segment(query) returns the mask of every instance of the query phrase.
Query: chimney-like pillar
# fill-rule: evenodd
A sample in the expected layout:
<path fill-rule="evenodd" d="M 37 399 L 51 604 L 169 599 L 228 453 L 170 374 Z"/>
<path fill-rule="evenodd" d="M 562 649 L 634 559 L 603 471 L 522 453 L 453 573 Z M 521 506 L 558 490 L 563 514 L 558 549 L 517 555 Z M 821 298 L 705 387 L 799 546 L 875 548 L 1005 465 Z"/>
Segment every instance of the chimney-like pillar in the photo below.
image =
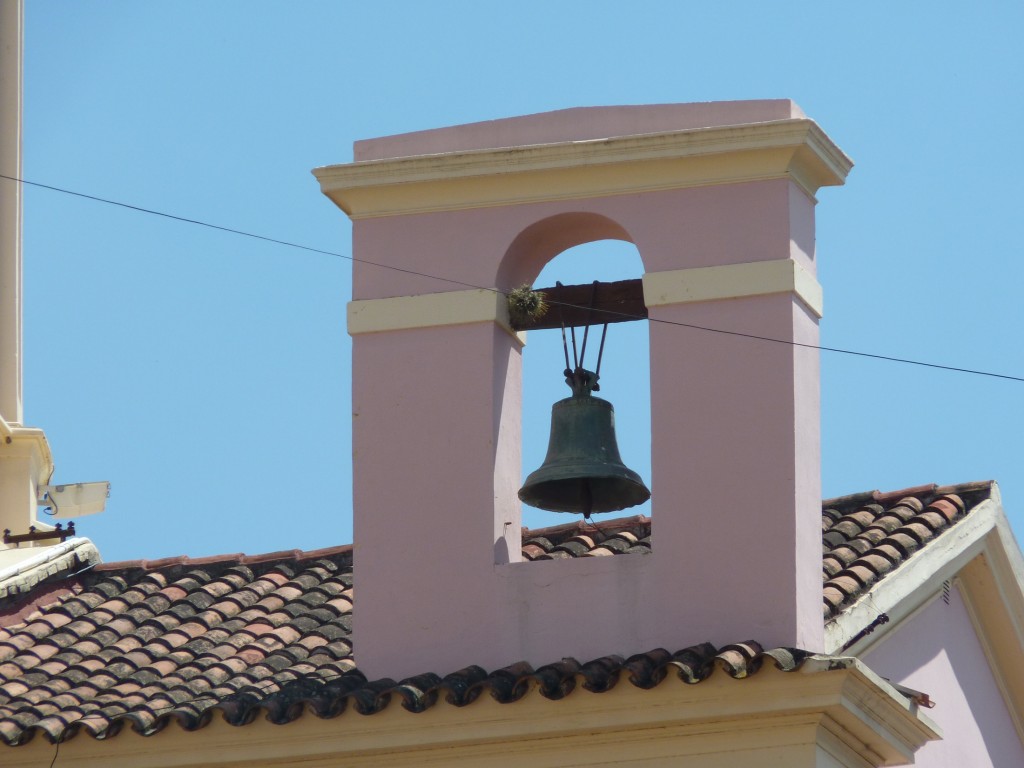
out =
<path fill-rule="evenodd" d="M 3 0 L 0 4 L 0 173 L 9 178 L 0 178 L 0 532 L 8 528 L 14 533 L 25 533 L 36 518 L 38 488 L 49 480 L 53 467 L 49 447 L 42 430 L 23 427 L 22 374 L 22 204 L 21 171 L 23 3 L 19 0 Z M 8 548 L 0 542 L 0 549 Z M 38 524 L 41 529 L 49 526 Z"/>
<path fill-rule="evenodd" d="M 22 272 L 21 245 L 22 197 L 21 183 L 12 179 L 21 179 L 22 57 L 23 3 L 19 0 L 0 3 L 0 173 L 9 178 L 0 179 L 0 416 L 9 423 L 22 424 L 22 315 L 21 294 Z"/>
<path fill-rule="evenodd" d="M 780 100 L 571 110 L 358 142 L 354 163 L 315 170 L 324 192 L 353 219 L 354 278 L 348 328 L 353 337 L 353 457 L 356 563 L 355 658 L 368 676 L 397 678 L 430 670 L 441 674 L 475 663 L 491 669 L 522 660 L 535 664 L 690 645 L 707 640 L 720 644 L 753 638 L 768 645 L 821 646 L 818 352 L 792 343 L 815 344 L 822 297 L 815 276 L 813 208 L 819 186 L 842 184 L 851 163 L 792 102 Z M 534 280 L 545 262 L 569 247 L 608 237 L 634 242 L 645 264 L 644 294 L 651 318 L 653 554 L 521 563 L 519 535 L 521 339 L 509 329 L 501 292 Z M 694 330 L 693 325 L 741 335 Z"/>

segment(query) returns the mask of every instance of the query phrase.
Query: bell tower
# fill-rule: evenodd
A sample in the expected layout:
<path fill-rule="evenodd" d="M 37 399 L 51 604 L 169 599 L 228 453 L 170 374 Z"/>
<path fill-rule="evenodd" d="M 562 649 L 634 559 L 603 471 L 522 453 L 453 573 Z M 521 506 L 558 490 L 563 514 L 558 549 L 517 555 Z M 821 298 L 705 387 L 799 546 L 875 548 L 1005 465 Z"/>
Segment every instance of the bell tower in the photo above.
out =
<path fill-rule="evenodd" d="M 353 341 L 353 462 L 356 559 L 355 657 L 368 676 L 399 678 L 428 670 L 443 674 L 475 663 L 492 670 L 522 660 L 538 665 L 571 656 L 581 660 L 709 641 L 721 644 L 754 638 L 763 644 L 822 649 L 818 353 L 796 344 L 817 344 L 822 295 L 815 276 L 814 208 L 819 187 L 842 184 L 852 162 L 789 100 L 759 101 L 574 109 L 356 142 L 354 162 L 315 170 L 323 192 L 353 219 L 354 277 L 348 322 Z M 520 542 L 521 335 L 512 330 L 503 292 L 533 281 L 545 263 L 568 247 L 609 237 L 635 243 L 644 264 L 643 297 L 650 319 L 653 554 L 521 563 Z M 741 334 L 771 337 L 781 343 L 758 342 Z"/>

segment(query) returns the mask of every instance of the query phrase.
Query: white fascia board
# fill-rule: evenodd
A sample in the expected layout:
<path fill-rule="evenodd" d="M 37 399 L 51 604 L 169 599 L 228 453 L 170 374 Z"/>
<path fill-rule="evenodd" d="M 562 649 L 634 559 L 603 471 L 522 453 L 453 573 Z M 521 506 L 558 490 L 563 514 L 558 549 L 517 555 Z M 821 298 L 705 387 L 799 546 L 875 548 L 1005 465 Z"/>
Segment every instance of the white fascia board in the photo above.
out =
<path fill-rule="evenodd" d="M 940 592 L 944 581 L 953 578 L 990 544 L 989 535 L 1005 521 L 997 490 L 993 485 L 993 496 L 981 502 L 965 517 L 912 555 L 907 561 L 867 590 L 857 601 L 827 623 L 825 627 L 825 649 L 828 654 L 840 653 L 858 656 L 863 655 Z M 848 647 L 843 648 L 882 613 L 888 614 L 890 621 Z M 1024 591 L 1024 582 L 1018 581 L 1015 588 Z"/>
<path fill-rule="evenodd" d="M 1024 671 L 1020 663 L 1024 648 L 1024 559 L 1004 514 L 1000 516 L 993 530 L 987 535 L 984 551 L 961 571 L 955 582 L 996 682 L 1020 739 L 1024 743 Z"/>

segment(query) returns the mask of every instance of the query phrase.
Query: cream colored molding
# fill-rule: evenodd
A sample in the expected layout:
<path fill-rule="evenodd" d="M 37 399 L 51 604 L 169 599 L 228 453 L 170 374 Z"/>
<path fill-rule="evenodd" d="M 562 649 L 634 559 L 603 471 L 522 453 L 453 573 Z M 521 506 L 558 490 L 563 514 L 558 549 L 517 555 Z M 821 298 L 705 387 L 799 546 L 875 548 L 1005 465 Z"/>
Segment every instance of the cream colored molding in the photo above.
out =
<path fill-rule="evenodd" d="M 43 430 L 12 424 L 0 417 L 0 531 L 6 528 L 21 533 L 34 523 L 40 530 L 48 527 L 36 520 L 38 488 L 47 483 L 53 472 L 53 460 L 49 445 Z M 0 544 L 0 550 L 19 546 Z"/>
<path fill-rule="evenodd" d="M 643 275 L 644 302 L 648 308 L 667 305 L 782 293 L 794 293 L 818 317 L 822 317 L 823 305 L 822 288 L 814 276 L 793 259 L 774 260 L 648 273 Z"/>
<path fill-rule="evenodd" d="M 34 479 L 38 485 L 46 484 L 53 472 L 53 462 L 52 455 L 44 430 L 37 428 L 24 427 L 9 423 L 0 416 L 0 459 L 9 458 L 28 458 L 32 460 Z"/>
<path fill-rule="evenodd" d="M 12 422 L 20 422 L 23 417 L 23 367 L 22 220 L 23 190 L 21 184 L 4 180 L 0 185 L 0 416 Z M 24 9 L 22 0 L 1 0 L 0 5 L 0 168 L 4 174 L 20 178 L 22 174 L 23 50 Z"/>
<path fill-rule="evenodd" d="M 514 331 L 510 324 L 506 295 L 496 290 L 471 289 L 466 290 L 398 297 L 351 301 L 348 305 L 348 333 L 353 336 L 370 333 L 473 323 L 491 321 L 496 323 L 525 345 L 526 334 Z"/>
<path fill-rule="evenodd" d="M 812 120 L 803 118 L 573 142 L 568 142 L 363 161 L 313 169 L 323 192 L 353 219 L 628 194 L 707 185 L 782 178 L 789 178 L 813 198 L 820 186 L 841 185 L 852 166 L 852 162 Z"/>
<path fill-rule="evenodd" d="M 494 768 L 521 763 L 543 768 L 605 764 L 643 766 L 684 764 L 691 768 L 751 768 L 768 764 L 808 768 L 858 767 L 908 764 L 922 744 L 940 737 L 938 728 L 905 697 L 855 659 L 811 657 L 795 672 L 781 672 L 768 664 L 749 680 L 734 680 L 720 670 L 698 685 L 687 685 L 671 675 L 654 689 L 642 690 L 622 681 L 607 693 L 591 693 L 580 688 L 560 701 L 543 698 L 535 688 L 517 702 L 503 705 L 485 695 L 462 709 L 445 704 L 443 697 L 423 713 L 407 712 L 397 699 L 377 715 L 357 715 L 354 703 L 337 719 L 319 719 L 309 712 L 288 725 L 274 725 L 261 716 L 242 728 L 229 725 L 216 713 L 205 727 L 190 733 L 172 724 L 153 736 L 143 738 L 127 727 L 111 738 L 96 741 L 83 730 L 59 747 L 60 760 L 80 768 L 240 766 L 259 768 L 354 766 L 484 766 Z M 5 768 L 46 765 L 53 755 L 55 746 L 39 736 L 21 747 L 0 747 Z M 833 759 L 820 761 L 822 751 Z"/>

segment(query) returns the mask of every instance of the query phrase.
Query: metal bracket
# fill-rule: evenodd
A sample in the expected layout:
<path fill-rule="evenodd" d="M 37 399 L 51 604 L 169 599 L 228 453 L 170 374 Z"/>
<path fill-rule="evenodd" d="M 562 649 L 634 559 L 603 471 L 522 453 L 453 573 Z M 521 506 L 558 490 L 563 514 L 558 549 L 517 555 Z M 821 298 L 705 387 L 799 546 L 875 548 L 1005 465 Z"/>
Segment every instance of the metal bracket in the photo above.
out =
<path fill-rule="evenodd" d="M 11 534 L 10 529 L 4 529 L 3 544 L 15 544 L 59 538 L 61 542 L 76 535 L 75 526 L 74 521 L 68 523 L 67 528 L 63 528 L 62 524 L 57 524 L 54 530 L 44 531 L 37 530 L 35 526 L 31 526 L 28 533 L 20 534 Z"/>

